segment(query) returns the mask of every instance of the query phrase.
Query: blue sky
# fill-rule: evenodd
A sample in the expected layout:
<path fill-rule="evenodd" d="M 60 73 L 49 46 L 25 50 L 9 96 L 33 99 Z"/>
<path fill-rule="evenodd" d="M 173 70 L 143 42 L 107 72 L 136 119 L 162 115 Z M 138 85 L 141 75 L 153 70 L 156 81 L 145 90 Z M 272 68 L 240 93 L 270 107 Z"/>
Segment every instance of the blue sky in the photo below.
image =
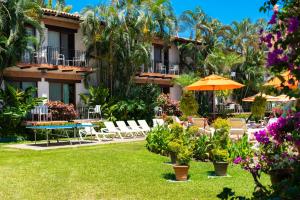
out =
<path fill-rule="evenodd" d="M 206 13 L 210 16 L 219 19 L 222 23 L 226 24 L 230 24 L 233 20 L 240 21 L 245 18 L 249 18 L 254 21 L 260 18 L 269 18 L 269 14 L 260 13 L 259 10 L 260 6 L 263 4 L 264 0 L 171 0 L 171 2 L 177 15 L 179 15 L 185 10 L 192 9 L 199 5 L 201 6 Z M 67 4 L 73 5 L 73 12 L 81 10 L 84 6 L 89 5 L 95 5 L 99 4 L 100 0 L 66 0 Z M 102 0 L 102 2 L 110 2 L 107 0 Z"/>

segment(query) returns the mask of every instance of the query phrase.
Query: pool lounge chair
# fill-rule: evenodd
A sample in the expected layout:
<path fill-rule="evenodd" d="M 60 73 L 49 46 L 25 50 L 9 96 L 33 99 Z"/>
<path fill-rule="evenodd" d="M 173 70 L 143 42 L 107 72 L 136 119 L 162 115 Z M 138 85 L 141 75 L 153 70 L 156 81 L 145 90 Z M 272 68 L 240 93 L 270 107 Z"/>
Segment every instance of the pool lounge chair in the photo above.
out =
<path fill-rule="evenodd" d="M 133 137 L 135 137 L 138 132 L 129 128 L 128 127 L 124 121 L 116 121 L 116 123 L 121 133 L 124 133 L 125 135 L 129 135 L 128 134 L 132 136 Z"/>
<path fill-rule="evenodd" d="M 162 119 L 153 119 L 153 127 L 160 126 L 164 126 L 164 120 Z"/>
<path fill-rule="evenodd" d="M 115 126 L 113 122 L 104 122 L 104 124 L 106 128 L 102 128 L 101 131 L 103 133 L 110 133 L 114 134 L 112 133 L 118 134 L 118 135 L 122 140 L 123 138 L 123 137 L 120 130 L 116 127 Z"/>
<path fill-rule="evenodd" d="M 127 122 L 131 129 L 137 131 L 137 132 L 141 132 L 145 137 L 146 135 L 146 133 L 150 131 L 150 129 L 144 128 L 143 127 L 138 125 L 136 122 L 137 121 L 132 120 L 128 120 Z"/>
<path fill-rule="evenodd" d="M 115 133 L 104 132 L 100 131 L 102 132 L 97 132 L 94 128 L 93 126 L 92 128 L 92 123 L 82 123 L 82 125 L 87 125 L 91 127 L 84 127 L 84 129 L 80 129 L 79 132 L 79 136 L 81 141 L 84 141 L 84 138 L 83 137 L 91 136 L 95 136 L 98 141 L 105 140 L 111 140 L 114 138 L 108 138 L 105 136 L 109 136 L 117 134 Z M 102 138 L 98 137 L 102 135 Z"/>
<path fill-rule="evenodd" d="M 244 134 L 247 134 L 247 127 L 246 120 L 242 118 L 229 118 L 228 121 L 230 125 L 230 138 L 233 139 L 238 139 L 242 138 Z"/>
<path fill-rule="evenodd" d="M 146 120 L 138 120 L 138 122 L 140 126 L 143 130 L 147 132 L 151 131 L 151 129 L 149 125 L 147 124 Z"/>
<path fill-rule="evenodd" d="M 208 124 L 207 119 L 203 118 L 192 118 L 193 125 L 199 127 L 199 132 L 202 134 L 204 134 L 212 136 L 214 132 L 213 128 L 211 128 Z"/>

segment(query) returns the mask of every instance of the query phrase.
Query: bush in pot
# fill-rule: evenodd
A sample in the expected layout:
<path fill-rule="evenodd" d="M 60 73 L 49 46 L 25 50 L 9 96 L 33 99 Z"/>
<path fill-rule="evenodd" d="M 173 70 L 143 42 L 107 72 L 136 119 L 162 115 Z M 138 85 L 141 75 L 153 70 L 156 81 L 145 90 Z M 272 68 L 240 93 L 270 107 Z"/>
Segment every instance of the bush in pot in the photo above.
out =
<path fill-rule="evenodd" d="M 212 155 L 212 160 L 214 165 L 215 173 L 216 176 L 226 176 L 227 174 L 227 170 L 229 162 L 229 155 L 228 150 L 222 149 L 213 149 L 211 153 Z"/>
<path fill-rule="evenodd" d="M 188 177 L 189 163 L 191 161 L 193 153 L 191 147 L 182 143 L 182 140 L 180 145 L 179 150 L 176 155 L 177 161 L 176 159 L 176 164 L 173 165 L 173 167 L 177 181 L 186 181 Z"/>

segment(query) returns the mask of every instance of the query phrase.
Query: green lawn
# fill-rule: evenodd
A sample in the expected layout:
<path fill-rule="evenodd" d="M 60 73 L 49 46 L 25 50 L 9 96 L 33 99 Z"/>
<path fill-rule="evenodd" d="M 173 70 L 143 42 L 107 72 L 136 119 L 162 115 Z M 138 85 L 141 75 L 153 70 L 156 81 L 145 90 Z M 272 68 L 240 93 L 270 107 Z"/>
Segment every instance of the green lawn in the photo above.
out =
<path fill-rule="evenodd" d="M 173 170 L 171 166 L 163 163 L 170 159 L 151 153 L 146 150 L 144 142 L 134 142 L 136 143 L 99 145 L 98 146 L 64 149 L 41 151 L 21 150 L 6 148 L 0 144 L 0 199 L 90 199 L 204 199 L 217 199 L 216 195 L 222 191 L 225 186 L 233 189 L 237 195 L 243 195 L 250 196 L 253 190 L 253 182 L 251 176 L 237 166 L 230 166 L 229 173 L 232 177 L 228 178 L 208 179 L 208 172 L 214 170 L 211 163 L 192 162 L 190 169 L 190 181 L 182 183 L 172 183 L 167 181 L 166 178 L 172 176 Z M 269 181 L 268 177 L 264 177 L 264 181 Z"/>

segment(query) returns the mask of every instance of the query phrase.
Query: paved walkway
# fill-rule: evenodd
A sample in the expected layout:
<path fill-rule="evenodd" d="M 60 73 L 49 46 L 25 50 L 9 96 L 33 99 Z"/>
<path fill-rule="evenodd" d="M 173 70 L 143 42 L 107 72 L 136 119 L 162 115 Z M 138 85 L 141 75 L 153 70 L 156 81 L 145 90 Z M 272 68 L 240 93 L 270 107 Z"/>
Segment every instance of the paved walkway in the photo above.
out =
<path fill-rule="evenodd" d="M 76 140 L 72 141 L 72 146 L 69 141 L 62 141 L 58 143 L 53 141 L 52 140 L 48 147 L 46 143 L 28 144 L 18 144 L 6 145 L 6 147 L 21 149 L 38 150 L 48 150 L 52 149 L 71 148 L 75 148 L 85 146 L 89 146 L 100 145 L 118 143 L 125 143 L 132 142 L 141 141 L 145 140 L 145 137 L 139 137 L 135 138 L 127 138 L 122 140 L 122 139 L 117 138 L 113 140 L 105 141 L 81 141 L 81 145 L 78 140 Z"/>

